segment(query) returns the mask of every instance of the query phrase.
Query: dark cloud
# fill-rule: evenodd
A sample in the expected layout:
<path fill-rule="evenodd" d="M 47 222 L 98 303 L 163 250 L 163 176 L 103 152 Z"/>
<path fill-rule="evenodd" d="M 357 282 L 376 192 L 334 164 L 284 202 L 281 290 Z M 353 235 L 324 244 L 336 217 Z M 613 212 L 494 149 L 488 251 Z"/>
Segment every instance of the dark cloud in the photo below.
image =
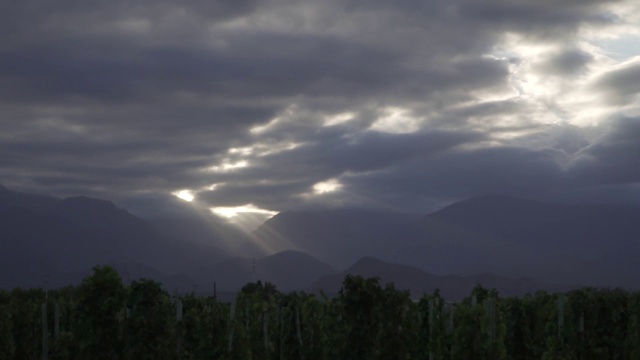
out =
<path fill-rule="evenodd" d="M 614 23 L 617 19 L 615 15 L 602 9 L 609 3 L 613 3 L 617 1 L 599 1 L 595 0 L 583 1 L 542 1 L 520 0 L 493 0 L 479 2 L 475 1 L 461 2 L 460 11 L 464 17 L 474 21 L 478 21 L 490 26 L 494 29 L 501 31 L 509 30 L 519 32 L 529 37 L 542 38 L 549 40 L 574 36 L 573 31 L 579 26 L 586 23 L 594 23 L 605 24 Z"/>
<path fill-rule="evenodd" d="M 621 68 L 605 73 L 598 81 L 596 85 L 598 89 L 604 92 L 608 101 L 613 104 L 618 105 L 624 105 L 635 102 L 633 101 L 640 93 L 640 61 L 636 60 L 621 67 Z"/>
<path fill-rule="evenodd" d="M 574 171 L 578 181 L 594 185 L 629 185 L 640 184 L 640 168 L 637 163 L 640 158 L 640 118 L 624 118 L 613 123 L 609 132 L 604 136 L 602 140 L 585 150 L 582 158 L 577 163 Z"/>
<path fill-rule="evenodd" d="M 428 159 L 457 145 L 480 138 L 480 134 L 439 132 L 427 133 L 390 135 L 372 131 L 345 138 L 336 131 L 329 131 L 323 136 L 318 136 L 313 143 L 302 146 L 294 151 L 284 152 L 253 160 L 257 162 L 254 166 L 231 173 L 212 176 L 224 184 L 217 190 L 199 194 L 198 198 L 210 203 L 233 206 L 254 202 L 269 208 L 297 207 L 308 200 L 299 196 L 310 192 L 314 184 L 349 173 L 363 173 L 384 171 L 396 168 L 406 163 L 412 164 L 421 159 Z"/>
<path fill-rule="evenodd" d="M 539 65 L 539 70 L 544 73 L 561 76 L 568 76 L 583 73 L 586 65 L 593 61 L 593 56 L 590 54 L 578 49 L 574 49 L 570 50 L 565 50 L 551 54 L 551 56 L 540 64 Z"/>
<path fill-rule="evenodd" d="M 8 4 L 0 14 L 0 148 L 0 183 L 23 190 L 108 197 L 138 209 L 180 189 L 192 189 L 201 207 L 249 204 L 276 210 L 321 206 L 366 206 L 421 211 L 450 200 L 489 193 L 542 197 L 577 188 L 596 194 L 597 186 L 626 186 L 638 180 L 632 162 L 638 158 L 634 122 L 602 120 L 594 132 L 610 127 L 606 136 L 593 137 L 584 125 L 550 124 L 548 118 L 571 118 L 571 106 L 536 89 L 526 71 L 568 82 L 564 86 L 570 89 L 577 75 L 589 77 L 599 55 L 577 40 L 585 29 L 607 29 L 621 19 L 610 5 L 624 1 L 438 0 L 292 2 L 279 0 L 96 2 L 27 0 Z M 631 62 L 605 72 L 589 84 L 595 94 L 603 94 L 610 104 L 631 106 L 638 92 L 637 63 Z M 333 179 L 343 185 L 335 193 L 313 194 L 313 184 Z M 508 46 L 536 47 L 542 44 L 552 48 L 534 56 Z M 342 122 L 328 123 L 334 116 L 343 117 Z"/>
<path fill-rule="evenodd" d="M 562 186 L 563 180 L 563 172 L 557 161 L 558 154 L 551 150 L 534 151 L 521 148 L 502 147 L 475 151 L 457 151 L 448 153 L 429 159 L 422 159 L 370 176 L 350 178 L 352 188 L 360 189 L 361 197 L 372 198 L 379 192 L 387 195 L 387 206 L 411 208 L 415 212 L 435 210 L 430 204 L 439 204 L 487 194 L 499 194 L 529 197 L 534 197 Z"/>

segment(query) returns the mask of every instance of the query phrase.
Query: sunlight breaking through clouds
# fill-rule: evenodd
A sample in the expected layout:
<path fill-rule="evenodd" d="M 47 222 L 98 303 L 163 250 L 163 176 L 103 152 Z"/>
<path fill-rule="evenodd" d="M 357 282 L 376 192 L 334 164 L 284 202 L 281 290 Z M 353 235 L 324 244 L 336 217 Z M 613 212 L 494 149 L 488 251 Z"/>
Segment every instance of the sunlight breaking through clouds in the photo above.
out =
<path fill-rule="evenodd" d="M 293 117 L 296 113 L 298 109 L 297 104 L 292 104 L 287 107 L 277 116 L 269 121 L 265 124 L 255 126 L 249 129 L 249 133 L 252 135 L 257 136 L 263 135 L 273 130 L 287 120 Z"/>
<path fill-rule="evenodd" d="M 339 190 L 344 186 L 336 179 L 331 179 L 329 180 L 317 183 L 313 186 L 313 192 L 316 194 L 324 194 L 334 192 Z"/>
<path fill-rule="evenodd" d="M 80 194 L 116 199 L 161 194 L 182 206 L 203 209 L 210 217 L 209 207 L 254 204 L 256 208 L 287 210 L 344 206 L 367 207 L 375 201 L 410 211 L 425 211 L 432 203 L 471 195 L 510 191 L 511 195 L 537 196 L 528 189 L 560 188 L 572 190 L 592 181 L 628 181 L 636 139 L 619 152 L 616 143 L 636 134 L 630 129 L 640 115 L 640 25 L 640 2 L 632 0 L 594 1 L 519 1 L 398 2 L 358 1 L 348 3 L 333 0 L 304 3 L 233 1 L 220 5 L 202 2 L 167 3 L 139 2 L 132 9 L 87 0 L 86 5 L 44 9 L 34 0 L 10 2 L 3 13 L 20 25 L 6 35 L 2 57 L 5 121 L 0 121 L 2 183 L 61 196 Z M 579 165 L 559 174 L 557 151 L 582 158 Z M 234 221 L 271 214 L 225 209 Z M 509 177 L 536 168 L 537 177 Z M 618 172 L 622 175 L 599 177 L 592 174 Z M 482 175 L 482 181 L 464 181 Z"/>
<path fill-rule="evenodd" d="M 261 157 L 276 154 L 278 153 L 295 149 L 304 144 L 299 142 L 279 142 L 277 143 L 256 143 L 252 145 L 243 147 L 236 147 L 228 149 L 228 153 L 233 155 L 250 156 Z"/>
<path fill-rule="evenodd" d="M 236 162 L 229 162 L 228 160 L 224 160 L 222 164 L 214 166 L 209 167 L 207 170 L 213 172 L 221 172 L 223 173 L 233 171 L 238 169 L 245 168 L 249 166 L 249 162 L 245 160 L 241 160 Z"/>
<path fill-rule="evenodd" d="M 381 116 L 371 125 L 370 130 L 396 134 L 411 133 L 415 132 L 420 129 L 421 119 L 416 118 L 409 115 L 408 116 L 409 110 L 399 107 L 387 107 L 381 110 Z"/>
<path fill-rule="evenodd" d="M 269 217 L 275 216 L 279 212 L 270 210 L 258 208 L 253 204 L 246 204 L 246 205 L 231 207 L 215 207 L 209 208 L 213 213 L 221 217 L 228 218 L 233 218 L 239 215 L 246 214 L 246 213 L 253 214 L 257 214 L 266 215 Z"/>
<path fill-rule="evenodd" d="M 343 112 L 345 113 L 341 113 L 334 115 L 325 117 L 325 120 L 323 126 L 332 126 L 346 123 L 350 121 L 355 118 L 356 115 L 352 112 Z"/>
<path fill-rule="evenodd" d="M 171 194 L 183 200 L 188 202 L 192 202 L 195 198 L 195 197 L 192 191 L 188 190 L 181 190 L 174 192 Z"/>

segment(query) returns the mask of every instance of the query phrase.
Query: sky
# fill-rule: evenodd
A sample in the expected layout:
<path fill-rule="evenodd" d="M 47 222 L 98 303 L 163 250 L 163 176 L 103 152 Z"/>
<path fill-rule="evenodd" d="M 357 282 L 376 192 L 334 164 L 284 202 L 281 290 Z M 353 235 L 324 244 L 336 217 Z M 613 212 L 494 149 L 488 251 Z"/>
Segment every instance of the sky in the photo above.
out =
<path fill-rule="evenodd" d="M 640 2 L 633 0 L 322 0 L 210 0 L 70 1 L 21 0 L 4 3 L 0 24 L 0 183 L 12 189 L 64 196 L 83 195 L 106 198 L 141 214 L 169 210 L 177 201 L 226 219 L 267 218 L 282 210 L 357 208 L 427 213 L 452 202 L 489 193 L 552 201 L 577 202 L 622 202 L 640 205 Z"/>

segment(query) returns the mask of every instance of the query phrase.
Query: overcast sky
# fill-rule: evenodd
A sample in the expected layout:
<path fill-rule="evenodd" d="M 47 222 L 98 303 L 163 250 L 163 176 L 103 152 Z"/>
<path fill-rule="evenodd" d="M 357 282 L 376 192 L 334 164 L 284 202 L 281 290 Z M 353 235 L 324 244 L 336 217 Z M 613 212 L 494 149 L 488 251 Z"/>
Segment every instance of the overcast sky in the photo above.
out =
<path fill-rule="evenodd" d="M 71 1 L 20 0 L 3 4 L 0 20 L 0 182 L 9 188 L 68 196 L 81 194 L 109 199 L 142 212 L 167 197 L 189 199 L 191 207 L 216 208 L 220 215 L 235 213 L 225 207 L 240 207 L 266 215 L 285 210 L 336 207 L 359 207 L 425 213 L 453 201 L 484 194 L 503 194 L 537 199 L 569 201 L 619 201 L 640 204 L 640 3 L 636 0 L 324 0 L 320 1 L 268 0 L 209 0 Z"/>

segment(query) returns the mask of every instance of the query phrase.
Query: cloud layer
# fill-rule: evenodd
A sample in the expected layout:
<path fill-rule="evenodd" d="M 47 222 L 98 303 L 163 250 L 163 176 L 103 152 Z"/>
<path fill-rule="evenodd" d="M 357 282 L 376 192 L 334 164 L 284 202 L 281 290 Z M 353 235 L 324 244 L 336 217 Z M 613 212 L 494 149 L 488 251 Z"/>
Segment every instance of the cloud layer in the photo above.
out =
<path fill-rule="evenodd" d="M 544 199 L 625 201 L 640 204 L 640 148 L 640 57 L 618 52 L 613 44 L 639 39 L 636 23 L 640 9 L 633 1 L 538 1 L 528 0 L 386 1 L 370 0 L 298 2 L 279 0 L 57 2 L 55 6 L 40 0 L 13 2 L 0 14 L 0 148 L 0 181 L 9 187 L 64 195 L 83 194 L 112 198 L 129 204 L 186 190 L 195 196 L 194 204 L 205 208 L 249 205 L 275 211 L 329 206 L 368 207 L 424 213 L 452 201 L 481 194 L 498 193 Z"/>

